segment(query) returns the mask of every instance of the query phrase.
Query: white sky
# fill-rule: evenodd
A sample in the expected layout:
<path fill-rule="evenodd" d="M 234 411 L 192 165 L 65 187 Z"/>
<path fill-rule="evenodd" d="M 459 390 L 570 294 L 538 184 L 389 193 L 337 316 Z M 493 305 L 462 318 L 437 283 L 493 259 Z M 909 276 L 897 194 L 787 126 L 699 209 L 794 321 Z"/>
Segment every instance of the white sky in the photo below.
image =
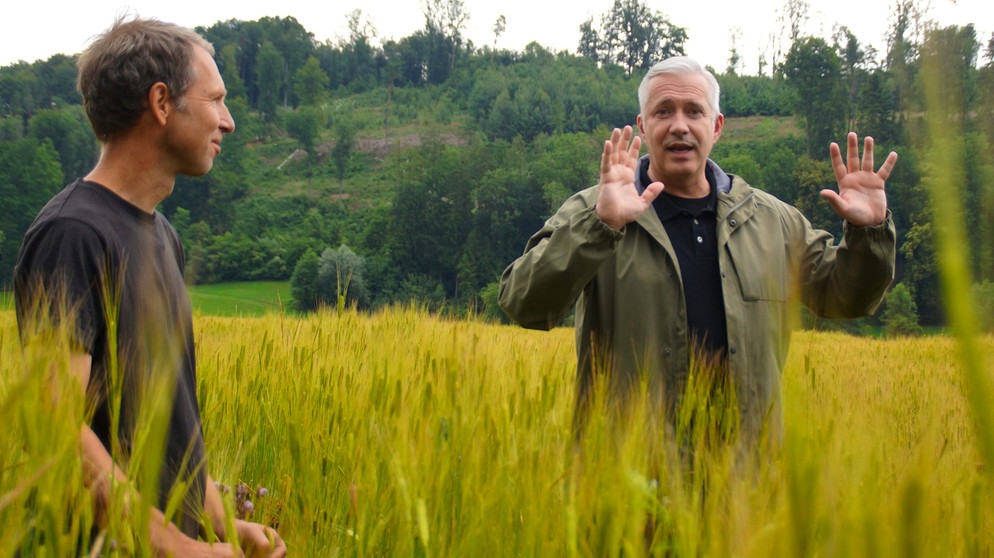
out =
<path fill-rule="evenodd" d="M 84 48 L 89 38 L 107 28 L 119 12 L 135 13 L 193 27 L 230 19 L 253 20 L 268 16 L 293 16 L 320 41 L 347 38 L 346 15 L 358 7 L 373 24 L 379 37 L 400 39 L 425 26 L 421 0 L 353 0 L 331 3 L 308 0 L 283 0 L 265 3 L 251 0 L 173 0 L 153 2 L 149 0 L 95 0 L 36 5 L 27 0 L 13 0 L 0 10 L 0 67 L 22 60 L 30 62 L 58 53 L 75 54 Z M 721 71 L 726 67 L 734 33 L 738 35 L 736 43 L 743 62 L 739 73 L 756 74 L 758 56 L 769 46 L 771 34 L 777 34 L 782 25 L 777 20 L 785 0 L 695 0 L 669 3 L 658 0 L 646 0 L 651 8 L 661 11 L 674 24 L 688 29 L 687 54 Z M 463 0 L 471 18 L 464 34 L 478 46 L 493 45 L 493 25 L 501 13 L 506 17 L 506 30 L 497 43 L 497 47 L 520 51 L 533 40 L 554 52 L 565 50 L 575 52 L 579 37 L 579 25 L 592 16 L 596 25 L 614 0 L 572 0 L 544 2 L 540 0 Z M 809 0 L 808 34 L 830 39 L 834 24 L 846 25 L 864 45 L 870 44 L 882 53 L 886 48 L 886 37 L 895 0 Z M 944 25 L 974 23 L 980 43 L 986 45 L 993 29 L 989 0 L 931 0 L 929 16 Z M 923 6 L 930 0 L 918 0 Z"/>

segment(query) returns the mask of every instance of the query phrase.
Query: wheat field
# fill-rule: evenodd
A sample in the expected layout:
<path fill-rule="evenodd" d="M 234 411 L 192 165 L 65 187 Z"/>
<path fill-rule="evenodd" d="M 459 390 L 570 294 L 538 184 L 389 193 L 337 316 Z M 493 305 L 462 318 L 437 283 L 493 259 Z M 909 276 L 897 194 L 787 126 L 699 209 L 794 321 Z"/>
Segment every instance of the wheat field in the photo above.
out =
<path fill-rule="evenodd" d="M 655 450 L 642 427 L 648 413 L 638 399 L 620 415 L 595 402 L 585 434 L 578 441 L 572 434 L 574 355 L 572 329 L 537 332 L 473 321 L 447 320 L 413 307 L 370 313 L 331 310 L 305 317 L 272 314 L 262 318 L 197 317 L 199 388 L 211 473 L 219 482 L 267 487 L 268 495 L 256 498 L 252 519 L 277 526 L 294 556 L 990 556 L 994 547 L 994 494 L 978 448 L 953 339 L 941 336 L 885 340 L 804 331 L 796 332 L 783 382 L 786 433 L 782 450 L 761 454 L 756 467 L 739 467 L 735 450 L 718 447 L 681 462 Z M 12 312 L 0 312 L 0 417 L 4 451 L 0 467 L 0 553 L 51 556 L 86 555 L 79 543 L 94 521 L 76 454 L 76 429 L 83 411 L 70 392 L 52 392 L 58 374 L 37 372 L 40 362 L 59 361 L 60 350 L 21 349 Z M 145 554 L 141 513 L 113 517 L 99 552 L 105 555 Z M 990 355 L 994 340 L 983 337 L 981 347 Z"/>

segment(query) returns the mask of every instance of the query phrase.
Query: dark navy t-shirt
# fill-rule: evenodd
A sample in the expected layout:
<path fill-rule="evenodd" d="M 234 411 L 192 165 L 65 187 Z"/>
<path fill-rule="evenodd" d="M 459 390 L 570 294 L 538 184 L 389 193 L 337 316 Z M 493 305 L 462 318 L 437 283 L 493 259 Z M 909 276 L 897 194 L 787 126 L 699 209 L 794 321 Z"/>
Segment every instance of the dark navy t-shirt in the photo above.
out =
<path fill-rule="evenodd" d="M 91 407 L 90 426 L 110 452 L 114 444 L 120 449 L 115 459 L 129 459 L 143 402 L 152 393 L 172 393 L 172 412 L 168 426 L 164 462 L 160 473 L 159 505 L 164 509 L 170 491 L 180 481 L 188 487 L 179 515 L 172 520 L 186 534 L 197 538 L 206 482 L 205 455 L 199 406 L 196 394 L 196 369 L 191 308 L 183 277 L 184 259 L 178 234 L 161 213 L 148 214 L 97 183 L 76 180 L 48 202 L 27 231 L 15 266 L 15 301 L 22 340 L 38 327 L 53 327 L 52 320 L 60 323 L 68 311 L 72 342 L 93 357 L 87 394 Z M 120 419 L 116 439 L 112 443 L 110 387 L 115 373 L 121 374 Z M 116 356 L 118 373 L 111 369 Z"/>

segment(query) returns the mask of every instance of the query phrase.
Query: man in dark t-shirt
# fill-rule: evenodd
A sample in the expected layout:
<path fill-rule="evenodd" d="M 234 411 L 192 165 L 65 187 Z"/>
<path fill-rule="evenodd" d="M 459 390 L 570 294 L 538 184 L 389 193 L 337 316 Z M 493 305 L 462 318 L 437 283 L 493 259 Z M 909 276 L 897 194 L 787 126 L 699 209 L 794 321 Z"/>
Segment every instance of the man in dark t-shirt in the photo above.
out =
<path fill-rule="evenodd" d="M 90 427 L 107 449 L 117 446 L 120 457 L 128 459 L 144 397 L 159 388 L 174 392 L 171 419 L 166 439 L 165 462 L 160 475 L 159 504 L 163 508 L 178 479 L 190 485 L 176 523 L 184 533 L 197 537 L 205 492 L 204 449 L 197 396 L 191 310 L 183 279 L 183 255 L 176 232 L 160 212 L 148 214 L 96 183 L 78 179 L 47 203 L 25 235 L 15 273 L 18 318 L 23 331 L 39 317 L 31 312 L 43 311 L 47 317 L 61 308 L 31 308 L 39 293 L 62 293 L 53 299 L 54 303 L 71 302 L 73 345 L 91 357 L 88 399 L 93 405 Z M 123 381 L 117 437 L 110 432 L 116 403 L 107 395 L 114 356 Z M 107 312 L 116 314 L 116 352 L 113 356 Z"/>
<path fill-rule="evenodd" d="M 224 506 L 208 471 L 196 387 L 196 366 L 191 309 L 183 278 L 184 256 L 177 233 L 156 207 L 172 192 L 177 175 L 199 176 L 210 171 L 224 135 L 234 131 L 234 122 L 224 102 L 226 92 L 209 43 L 189 29 L 151 19 L 120 19 L 79 56 L 77 82 L 90 122 L 101 144 L 100 161 L 86 176 L 69 185 L 46 204 L 25 235 L 15 269 L 15 298 L 22 343 L 52 328 L 65 328 L 70 336 L 70 369 L 86 389 L 89 422 L 80 430 L 85 480 L 98 506 L 109 498 L 108 476 L 126 481 L 125 468 L 143 426 L 141 419 L 156 398 L 169 394 L 171 407 L 156 501 L 148 525 L 150 542 L 157 554 L 179 556 L 234 556 L 232 544 L 200 541 L 202 517 L 224 541 L 237 537 L 243 550 L 253 556 L 286 556 L 286 546 L 274 529 L 236 519 L 234 532 L 227 532 Z M 182 504 L 167 519 L 162 511 L 180 495 Z"/>

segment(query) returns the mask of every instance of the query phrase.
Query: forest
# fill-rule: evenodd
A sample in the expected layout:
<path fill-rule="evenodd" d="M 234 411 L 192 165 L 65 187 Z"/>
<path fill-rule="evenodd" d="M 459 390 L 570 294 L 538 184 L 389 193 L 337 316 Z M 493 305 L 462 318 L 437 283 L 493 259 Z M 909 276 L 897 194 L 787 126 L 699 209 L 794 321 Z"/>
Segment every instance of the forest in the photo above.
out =
<path fill-rule="evenodd" d="M 373 23 L 357 10 L 348 15 L 349 37 L 321 43 L 293 17 L 222 21 L 196 29 L 213 44 L 236 126 L 209 176 L 177 179 L 175 191 L 160 207 L 184 239 L 190 284 L 291 279 L 296 310 L 346 303 L 365 310 L 413 300 L 434 311 L 502 317 L 495 304 L 497 279 L 504 267 L 520 254 L 527 239 L 570 194 L 596 183 L 600 146 L 612 128 L 634 123 L 638 109 L 636 90 L 642 74 L 655 60 L 685 52 L 686 31 L 640 0 L 615 0 L 602 15 L 581 25 L 575 52 L 551 52 L 535 41 L 519 52 L 476 45 L 464 38 L 465 15 L 461 0 L 431 0 L 424 5 L 425 27 L 402 39 L 379 40 Z M 711 68 L 720 83 L 725 130 L 711 155 L 724 169 L 800 208 L 814 225 L 840 235 L 843 225 L 817 193 L 836 184 L 828 159 L 828 145 L 852 130 L 875 137 L 880 162 L 887 151 L 896 150 L 901 158 L 886 187 L 898 232 L 898 275 L 880 316 L 842 325 L 821 322 L 809 325 L 863 332 L 885 323 L 905 334 L 945 324 L 931 196 L 926 115 L 939 109 L 926 102 L 929 83 L 943 83 L 942 117 L 963 163 L 953 171 L 958 188 L 945 194 L 959 200 L 968 241 L 968 266 L 981 317 L 994 315 L 994 36 L 979 38 L 973 25 L 940 27 L 922 14 L 913 0 L 895 3 L 885 52 L 863 43 L 843 26 L 827 37 L 806 36 L 790 24 L 781 49 L 756 62 L 756 74 L 745 72 L 746 61 L 733 49 L 726 68 Z M 75 90 L 74 56 L 59 53 L 47 59 L 0 67 L 0 285 L 8 286 L 21 237 L 45 200 L 94 165 L 99 150 Z M 791 22 L 802 20 L 806 3 L 789 0 Z M 500 19 L 494 25 L 495 44 L 503 29 Z"/>

